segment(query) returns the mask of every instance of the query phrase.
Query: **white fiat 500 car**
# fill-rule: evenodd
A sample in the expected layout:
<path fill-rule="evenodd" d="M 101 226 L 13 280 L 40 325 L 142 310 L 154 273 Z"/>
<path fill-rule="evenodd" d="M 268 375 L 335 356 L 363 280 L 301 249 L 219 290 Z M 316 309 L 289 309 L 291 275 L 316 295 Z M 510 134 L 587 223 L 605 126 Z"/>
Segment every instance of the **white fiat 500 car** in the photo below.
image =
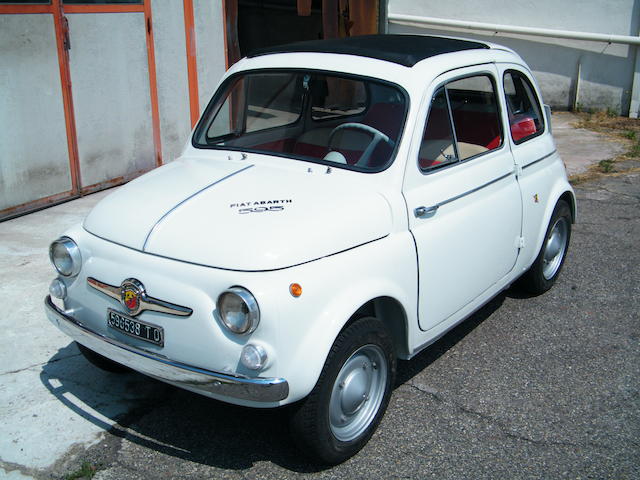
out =
<path fill-rule="evenodd" d="M 136 179 L 101 201 L 84 221 L 52 243 L 49 254 L 57 272 L 45 304 L 49 319 L 72 338 L 89 361 L 109 370 L 130 368 L 177 386 L 230 403 L 259 408 L 290 405 L 291 430 L 302 448 L 325 463 L 338 463 L 355 454 L 371 437 L 386 409 L 393 388 L 397 359 L 410 359 L 515 281 L 532 293 L 543 293 L 555 283 L 565 259 L 576 211 L 575 198 L 553 140 L 549 116 L 530 70 L 516 53 L 501 46 L 456 39 L 424 36 L 378 35 L 337 40 L 306 42 L 261 50 L 240 61 L 226 73 L 179 159 Z"/>

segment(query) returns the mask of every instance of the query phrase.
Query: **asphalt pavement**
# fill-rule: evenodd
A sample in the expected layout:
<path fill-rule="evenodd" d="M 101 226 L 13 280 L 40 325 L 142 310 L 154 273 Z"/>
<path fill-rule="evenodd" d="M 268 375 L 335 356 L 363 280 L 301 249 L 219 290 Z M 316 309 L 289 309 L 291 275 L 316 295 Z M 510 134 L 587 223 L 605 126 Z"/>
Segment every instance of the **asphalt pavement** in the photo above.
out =
<path fill-rule="evenodd" d="M 0 478 L 60 479 L 78 470 L 84 461 L 98 469 L 94 479 L 217 478 L 227 479 L 352 478 L 426 479 L 536 478 L 640 478 L 640 248 L 640 174 L 634 171 L 578 185 L 578 215 L 566 264 L 555 288 L 540 297 L 528 297 L 510 288 L 417 357 L 399 364 L 398 379 L 387 413 L 373 438 L 358 455 L 338 467 L 326 468 L 310 464 L 288 437 L 284 410 L 261 411 L 231 406 L 171 387 L 136 373 L 120 375 L 101 372 L 86 362 L 71 342 L 45 319 L 41 303 L 53 273 L 46 257 L 46 246 L 67 226 L 78 221 L 105 192 L 0 224 L 0 303 L 6 311 L 0 320 L 4 344 L 0 354 Z M 572 156 L 560 150 L 566 162 Z"/>

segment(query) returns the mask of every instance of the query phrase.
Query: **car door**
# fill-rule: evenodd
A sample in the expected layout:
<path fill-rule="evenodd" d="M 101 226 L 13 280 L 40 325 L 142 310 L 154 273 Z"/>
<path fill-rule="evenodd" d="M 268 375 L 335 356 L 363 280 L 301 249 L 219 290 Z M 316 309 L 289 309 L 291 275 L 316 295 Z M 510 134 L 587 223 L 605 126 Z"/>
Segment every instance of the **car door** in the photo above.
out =
<path fill-rule="evenodd" d="M 553 183 L 549 181 L 552 166 L 560 164 L 555 144 L 550 132 L 551 126 L 550 119 L 546 117 L 540 97 L 532 74 L 520 65 L 505 63 L 497 65 L 500 77 L 502 78 L 509 129 L 510 144 L 515 163 L 521 167 L 521 173 L 518 179 L 524 201 L 523 206 L 523 231 L 522 235 L 525 240 L 525 258 L 535 254 L 546 226 L 547 202 L 552 193 Z"/>
<path fill-rule="evenodd" d="M 419 321 L 421 329 L 427 330 L 454 316 L 502 279 L 514 268 L 520 246 L 522 211 L 521 196 L 511 151 L 505 137 L 502 118 L 504 109 L 499 98 L 497 71 L 492 64 L 450 71 L 437 78 L 428 89 L 421 112 L 425 123 L 414 139 L 412 160 L 408 162 L 405 178 L 404 193 L 408 208 L 409 226 L 415 240 L 419 273 Z"/>

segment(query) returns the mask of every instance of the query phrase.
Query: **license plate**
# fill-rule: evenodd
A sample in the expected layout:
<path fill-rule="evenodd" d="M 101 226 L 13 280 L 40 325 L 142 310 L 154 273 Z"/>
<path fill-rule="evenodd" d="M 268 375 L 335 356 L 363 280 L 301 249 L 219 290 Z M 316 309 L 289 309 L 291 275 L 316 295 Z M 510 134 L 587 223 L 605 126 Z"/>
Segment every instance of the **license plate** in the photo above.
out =
<path fill-rule="evenodd" d="M 107 323 L 108 327 L 115 329 L 122 333 L 162 347 L 164 346 L 164 332 L 162 327 L 154 325 L 134 319 L 126 315 L 110 309 L 108 309 Z"/>

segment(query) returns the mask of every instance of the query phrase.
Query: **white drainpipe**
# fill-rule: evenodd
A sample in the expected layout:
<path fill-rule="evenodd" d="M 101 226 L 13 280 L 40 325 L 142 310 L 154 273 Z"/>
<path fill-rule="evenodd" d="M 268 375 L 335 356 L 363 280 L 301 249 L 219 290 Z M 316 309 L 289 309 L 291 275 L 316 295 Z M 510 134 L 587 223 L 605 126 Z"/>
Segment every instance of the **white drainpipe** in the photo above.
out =
<path fill-rule="evenodd" d="M 640 111 L 640 48 L 636 48 L 634 75 L 632 85 L 629 118 L 638 118 Z"/>
<path fill-rule="evenodd" d="M 389 23 L 412 26 L 421 28 L 435 26 L 485 31 L 490 31 L 496 33 L 508 33 L 537 36 L 580 40 L 631 45 L 636 46 L 636 57 L 630 107 L 630 117 L 637 118 L 639 113 L 640 105 L 640 47 L 640 36 L 633 36 L 595 33 L 560 30 L 507 25 L 496 24 L 420 16 L 389 13 L 388 18 Z"/>

